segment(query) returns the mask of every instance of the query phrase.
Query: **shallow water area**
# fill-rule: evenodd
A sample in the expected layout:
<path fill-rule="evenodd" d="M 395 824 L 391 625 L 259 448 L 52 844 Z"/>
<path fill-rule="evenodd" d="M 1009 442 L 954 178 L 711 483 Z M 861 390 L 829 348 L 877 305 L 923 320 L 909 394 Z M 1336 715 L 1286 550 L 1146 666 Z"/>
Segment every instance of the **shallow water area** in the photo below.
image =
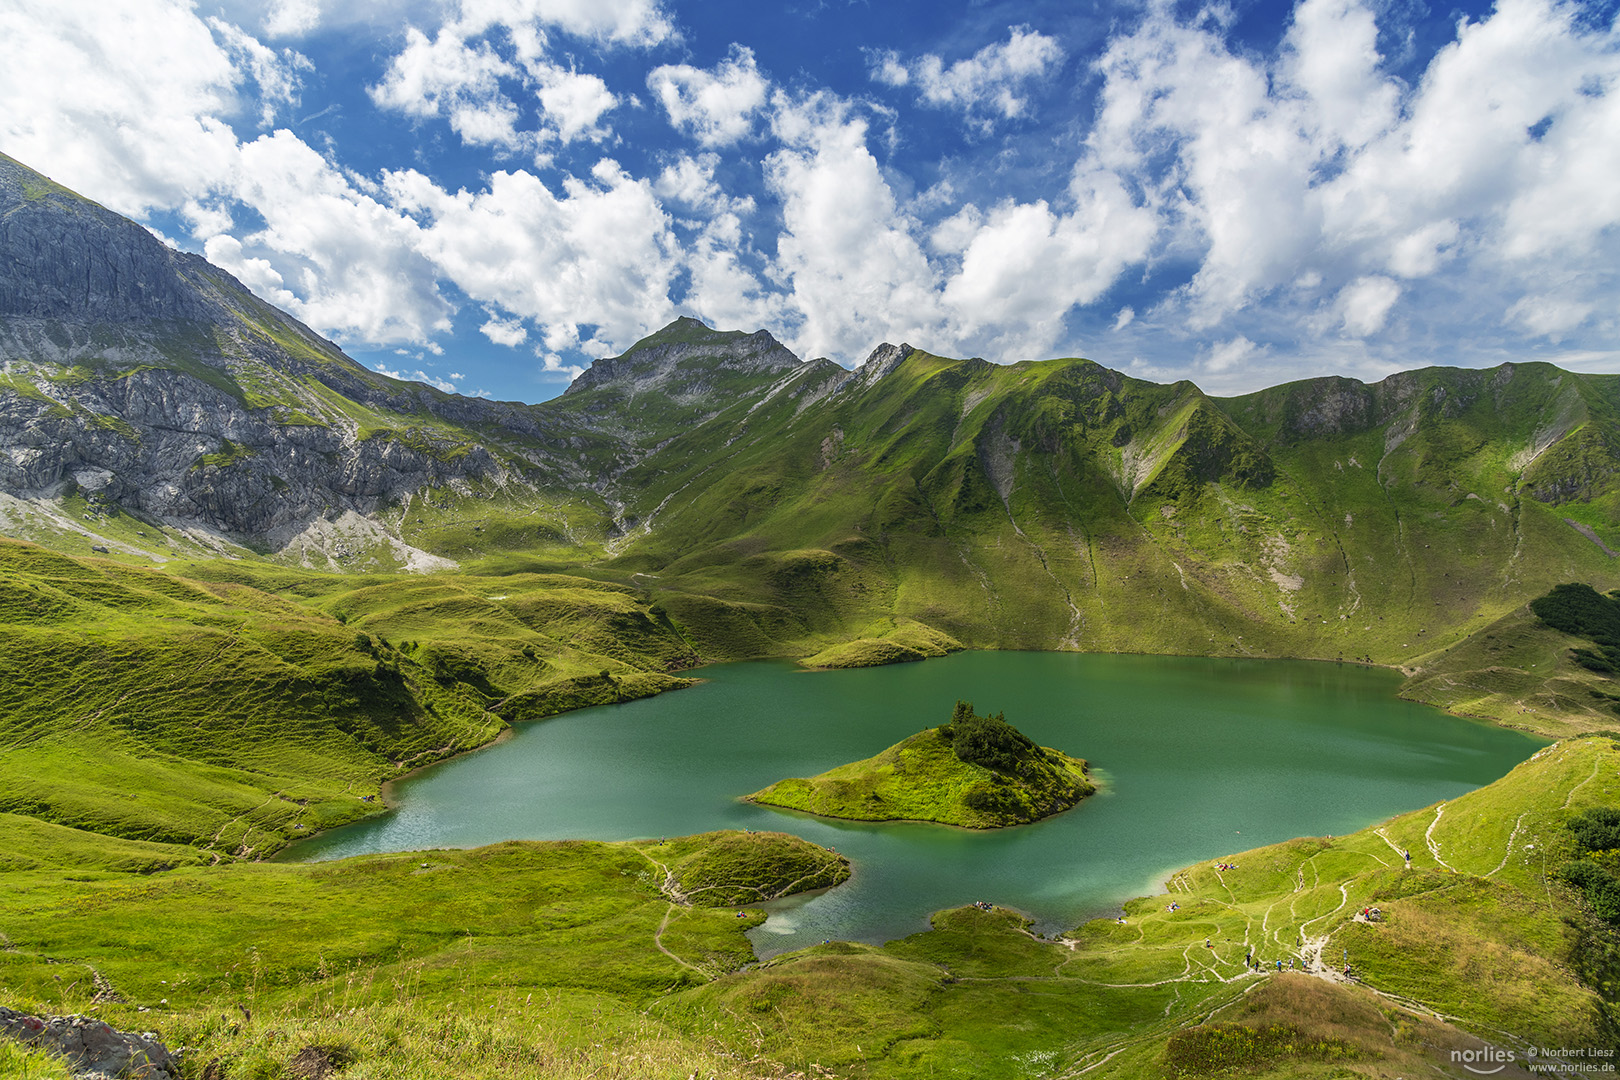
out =
<path fill-rule="evenodd" d="M 509 839 L 631 839 L 730 829 L 782 830 L 837 849 L 855 860 L 852 880 L 825 893 L 772 904 L 771 918 L 750 935 L 762 957 L 832 938 L 879 942 L 925 929 L 931 911 L 984 899 L 1027 912 L 1041 932 L 1062 931 L 1155 888 L 1174 868 L 1302 835 L 1341 834 L 1493 782 L 1546 743 L 1538 738 L 1452 717 L 1393 697 L 1400 678 L 1393 672 L 1329 663 L 1019 652 L 971 652 L 919 663 L 850 671 L 806 672 L 785 661 L 721 665 L 698 672 L 708 681 L 694 688 L 521 725 L 510 739 L 427 770 L 394 786 L 392 813 L 311 839 L 289 854 L 307 860 L 422 848 L 475 846 Z M 745 804 L 737 799 L 786 776 L 807 776 L 870 755 L 924 727 L 945 722 L 959 697 L 1005 717 L 1037 742 L 1089 759 L 1104 786 L 1078 808 L 1029 826 L 980 833 L 929 824 L 841 822 Z"/>

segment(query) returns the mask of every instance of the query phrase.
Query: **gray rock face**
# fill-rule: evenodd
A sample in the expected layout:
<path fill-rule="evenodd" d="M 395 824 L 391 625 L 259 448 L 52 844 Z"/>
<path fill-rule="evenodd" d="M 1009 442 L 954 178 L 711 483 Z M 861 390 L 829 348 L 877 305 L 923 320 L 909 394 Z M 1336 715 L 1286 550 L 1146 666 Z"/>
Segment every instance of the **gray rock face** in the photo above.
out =
<path fill-rule="evenodd" d="M 715 331 L 694 319 L 682 318 L 657 332 L 620 357 L 598 359 L 565 390 L 565 396 L 610 386 L 634 395 L 656 390 L 680 402 L 691 402 L 714 392 L 716 380 L 731 374 L 764 376 L 768 380 L 799 367 L 799 358 L 764 330 L 749 334 Z"/>
<path fill-rule="evenodd" d="M 73 484 L 129 511 L 259 544 L 278 546 L 312 522 L 352 511 L 365 515 L 428 485 L 576 481 L 580 471 L 571 459 L 572 426 L 551 424 L 528 406 L 463 398 L 368 372 L 312 330 L 255 297 L 228 274 L 195 256 L 170 250 L 144 229 L 0 155 L 0 490 L 26 499 L 52 498 Z M 457 434 L 448 425 L 498 434 L 507 449 L 498 456 L 480 434 Z M 394 415 L 361 428 L 369 409 Z"/>
<path fill-rule="evenodd" d="M 279 423 L 263 411 L 248 410 L 227 393 L 172 370 L 146 369 L 121 378 L 87 380 L 53 396 L 0 393 L 0 489 L 23 497 L 56 495 L 70 482 L 112 504 L 165 521 L 194 523 L 234 536 L 284 542 L 311 520 L 351 510 L 367 515 L 406 492 L 473 476 L 504 483 L 509 472 L 485 447 L 445 447 L 436 456 L 431 440 L 411 446 L 389 433 L 365 438 L 343 427 Z"/>
<path fill-rule="evenodd" d="M 93 310 L 101 321 L 207 320 L 215 309 L 202 268 L 209 268 L 205 260 L 168 249 L 135 223 L 58 187 L 0 154 L 0 292 L 0 317 L 75 319 Z"/>
<path fill-rule="evenodd" d="M 137 1078 L 141 1080 L 173 1080 L 178 1071 L 178 1063 L 154 1033 L 121 1033 L 100 1020 L 80 1015 L 40 1018 L 0 1007 L 0 1035 L 49 1052 L 64 1059 L 76 1077 L 95 1078 Z"/>
<path fill-rule="evenodd" d="M 900 365 L 915 349 L 905 342 L 898 346 L 885 342 L 876 347 L 864 362 L 852 372 L 841 389 L 859 392 L 869 388 Z"/>

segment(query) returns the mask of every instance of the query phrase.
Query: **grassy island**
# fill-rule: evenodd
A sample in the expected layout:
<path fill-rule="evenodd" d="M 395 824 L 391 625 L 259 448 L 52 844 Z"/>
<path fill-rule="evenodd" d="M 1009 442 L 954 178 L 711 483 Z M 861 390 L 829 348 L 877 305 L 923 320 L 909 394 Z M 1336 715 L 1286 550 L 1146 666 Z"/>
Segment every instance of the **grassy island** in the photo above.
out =
<path fill-rule="evenodd" d="M 950 723 L 922 731 L 867 759 L 841 766 L 811 778 L 787 778 L 747 797 L 751 802 L 857 821 L 920 820 L 976 828 L 994 828 L 1033 822 L 1070 808 L 1094 792 L 1085 761 L 1036 744 L 1005 721 L 1004 715 L 978 716 L 970 703 L 958 701 Z"/>

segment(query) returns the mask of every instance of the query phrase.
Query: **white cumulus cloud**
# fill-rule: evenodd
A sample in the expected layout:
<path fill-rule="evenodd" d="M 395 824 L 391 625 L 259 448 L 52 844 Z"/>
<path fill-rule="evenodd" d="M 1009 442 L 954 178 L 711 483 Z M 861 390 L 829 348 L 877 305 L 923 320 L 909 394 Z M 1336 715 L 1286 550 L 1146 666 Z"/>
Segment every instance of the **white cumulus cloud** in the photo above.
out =
<path fill-rule="evenodd" d="M 519 116 L 517 108 L 501 88 L 501 79 L 515 76 L 518 71 L 487 42 L 469 43 L 459 27 L 445 26 L 432 39 L 415 27 L 406 28 L 406 46 L 392 58 L 381 82 L 369 89 L 373 101 L 381 108 L 394 109 L 415 117 L 447 116 L 453 128 L 469 145 L 515 145 L 519 140 L 516 126 Z"/>
<path fill-rule="evenodd" d="M 1338 296 L 1338 308 L 1341 325 L 1346 333 L 1355 337 L 1367 337 L 1383 329 L 1391 310 L 1401 295 L 1401 287 L 1389 277 L 1373 275 L 1358 278 L 1345 287 Z"/>
<path fill-rule="evenodd" d="M 985 46 L 971 57 L 948 64 L 938 54 L 926 54 L 908 61 L 893 49 L 869 54 L 871 78 L 891 86 L 915 86 L 924 102 L 932 106 L 957 109 L 987 128 L 993 118 L 1010 119 L 1023 115 L 1029 105 L 1025 87 L 1032 81 L 1049 76 L 1061 66 L 1064 54 L 1056 39 L 1023 26 L 1010 28 L 1008 41 Z"/>
<path fill-rule="evenodd" d="M 716 147 L 730 145 L 748 136 L 752 131 L 755 117 L 765 104 L 770 82 L 759 72 L 752 49 L 733 44 L 729 56 L 711 71 L 687 65 L 664 65 L 652 70 L 647 79 L 648 88 L 658 99 L 673 126 L 693 136 L 702 146 Z"/>
<path fill-rule="evenodd" d="M 505 320 L 490 311 L 488 320 L 480 327 L 480 332 L 494 343 L 511 347 L 515 347 L 527 340 L 528 332 L 520 319 Z"/>
<path fill-rule="evenodd" d="M 537 96 L 560 141 L 565 144 L 580 138 L 601 139 L 609 133 L 600 123 L 601 117 L 618 104 L 618 99 L 608 89 L 605 81 L 598 76 L 546 65 L 535 70 L 540 83 Z"/>
<path fill-rule="evenodd" d="M 416 241 L 416 250 L 470 297 L 539 324 L 548 351 L 594 346 L 617 352 L 674 316 L 670 295 L 678 268 L 677 249 L 667 218 L 647 182 L 630 177 L 609 160 L 593 169 L 593 182 L 569 177 L 556 192 L 528 171 L 494 173 L 486 191 L 449 193 L 415 170 L 386 174 L 384 188 L 395 205 L 426 220 Z"/>

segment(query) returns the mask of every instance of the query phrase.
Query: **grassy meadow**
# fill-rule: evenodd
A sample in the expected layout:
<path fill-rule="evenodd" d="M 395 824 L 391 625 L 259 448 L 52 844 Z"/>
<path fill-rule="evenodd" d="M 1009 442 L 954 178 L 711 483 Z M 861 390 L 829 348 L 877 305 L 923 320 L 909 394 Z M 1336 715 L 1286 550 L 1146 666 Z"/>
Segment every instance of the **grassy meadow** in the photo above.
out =
<path fill-rule="evenodd" d="M 0 542 L 0 812 L 128 840 L 177 846 L 176 859 L 264 857 L 301 836 L 381 810 L 379 785 L 416 767 L 488 743 L 514 722 L 686 686 L 678 672 L 699 662 L 692 644 L 634 588 L 563 575 L 515 574 L 496 579 L 322 575 L 230 562 L 192 564 L 189 576 L 95 559 L 74 559 L 23 543 Z M 34 857 L 24 845 L 2 856 L 25 865 Z"/>

